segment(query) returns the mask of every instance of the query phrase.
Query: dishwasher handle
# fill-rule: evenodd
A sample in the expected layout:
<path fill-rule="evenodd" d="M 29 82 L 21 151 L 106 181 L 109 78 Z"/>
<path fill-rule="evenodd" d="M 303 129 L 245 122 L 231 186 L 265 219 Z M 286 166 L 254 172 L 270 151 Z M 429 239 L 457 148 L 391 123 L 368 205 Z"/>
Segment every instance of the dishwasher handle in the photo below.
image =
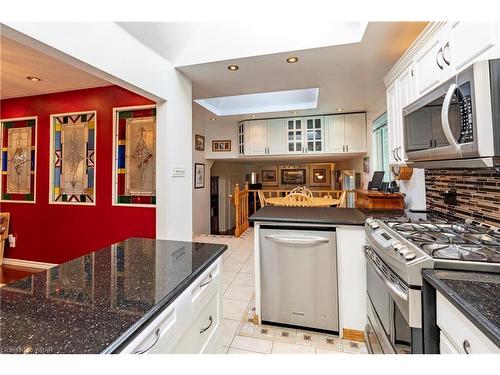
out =
<path fill-rule="evenodd" d="M 280 243 L 294 244 L 307 245 L 314 245 L 327 243 L 331 242 L 329 238 L 321 237 L 291 237 L 276 235 L 265 235 L 265 239 Z"/>

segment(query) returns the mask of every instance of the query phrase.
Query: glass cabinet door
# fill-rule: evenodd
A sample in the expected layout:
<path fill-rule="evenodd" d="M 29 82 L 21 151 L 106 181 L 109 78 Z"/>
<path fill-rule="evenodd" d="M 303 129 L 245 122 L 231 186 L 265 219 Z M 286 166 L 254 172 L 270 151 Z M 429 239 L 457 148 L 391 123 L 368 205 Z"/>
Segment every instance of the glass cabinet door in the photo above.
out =
<path fill-rule="evenodd" d="M 302 119 L 287 119 L 287 153 L 299 153 L 303 152 L 303 138 Z"/>
<path fill-rule="evenodd" d="M 323 118 L 319 117 L 315 117 L 311 118 L 306 118 L 306 132 L 307 152 L 323 152 L 323 141 L 324 137 L 323 126 Z"/>

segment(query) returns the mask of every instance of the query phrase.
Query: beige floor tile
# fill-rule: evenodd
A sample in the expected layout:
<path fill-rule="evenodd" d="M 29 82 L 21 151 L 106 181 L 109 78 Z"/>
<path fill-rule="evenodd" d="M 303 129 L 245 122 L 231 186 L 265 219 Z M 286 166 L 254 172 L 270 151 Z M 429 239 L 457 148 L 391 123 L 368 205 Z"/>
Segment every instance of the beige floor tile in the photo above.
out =
<path fill-rule="evenodd" d="M 317 346 L 318 344 L 318 335 L 319 334 L 308 331 L 297 330 L 296 344 L 311 346 Z"/>
<path fill-rule="evenodd" d="M 319 334 L 318 337 L 318 342 L 317 346 L 323 348 L 330 350 L 334 350 L 341 351 L 343 350 L 343 346 L 342 341 L 338 336 L 330 335 Z"/>
<path fill-rule="evenodd" d="M 223 319 L 222 322 L 223 344 L 223 346 L 227 346 L 228 347 L 230 346 L 234 336 L 235 335 L 239 325 L 239 323 L 237 320 Z"/>
<path fill-rule="evenodd" d="M 229 283 L 225 284 L 227 283 L 223 283 L 222 286 L 222 294 L 224 294 L 229 287 L 230 285 Z"/>
<path fill-rule="evenodd" d="M 275 331 L 275 327 L 267 325 L 257 325 L 259 326 L 255 326 L 255 328 L 253 336 L 259 338 L 263 338 L 271 340 L 274 340 Z"/>
<path fill-rule="evenodd" d="M 234 284 L 233 282 L 226 291 L 224 295 L 225 298 L 233 299 L 235 300 L 249 302 L 252 297 L 254 293 L 254 289 L 255 288 L 247 286 L 235 285 Z"/>
<path fill-rule="evenodd" d="M 277 341 L 281 342 L 294 343 L 296 342 L 297 330 L 295 329 L 286 328 L 282 327 L 275 327 L 274 332 L 275 330 L 274 340 Z"/>
<path fill-rule="evenodd" d="M 230 259 L 223 264 L 223 268 L 224 272 L 238 273 L 241 270 L 245 263 L 240 261 L 237 261 Z"/>
<path fill-rule="evenodd" d="M 253 261 L 249 261 L 247 260 L 239 272 L 244 273 L 250 274 L 254 274 L 255 272 L 254 262 Z"/>
<path fill-rule="evenodd" d="M 223 318 L 235 320 L 240 321 L 245 313 L 247 306 L 247 302 L 239 301 L 223 298 L 223 304 L 222 308 Z"/>
<path fill-rule="evenodd" d="M 230 284 L 234 279 L 237 275 L 237 273 L 235 272 L 231 272 L 224 270 L 223 269 L 222 276 L 222 282 L 228 284 Z"/>
<path fill-rule="evenodd" d="M 227 354 L 249 354 L 256 355 L 260 355 L 263 353 L 254 352 L 238 349 L 233 348 L 229 348 L 227 352 Z"/>
<path fill-rule="evenodd" d="M 304 346 L 306 345 L 300 345 L 289 343 L 278 342 L 274 342 L 272 352 L 272 354 L 316 354 L 315 349 L 314 347 Z"/>
<path fill-rule="evenodd" d="M 348 340 L 342 340 L 343 352 L 346 353 L 350 353 L 367 354 L 368 352 L 367 348 L 365 343 L 352 341 Z"/>
<path fill-rule="evenodd" d="M 333 350 L 324 349 L 324 348 L 317 347 L 316 350 L 316 354 L 345 354 L 341 351 Z"/>
<path fill-rule="evenodd" d="M 248 337 L 236 335 L 233 340 L 232 345 L 231 343 L 231 348 L 245 350 L 250 351 L 267 354 L 271 353 L 273 342 L 269 340 Z"/>
<path fill-rule="evenodd" d="M 254 325 L 252 320 L 250 318 L 250 322 L 247 318 L 247 320 L 241 322 L 240 326 L 238 327 L 237 332 L 238 335 L 247 336 L 253 336 L 255 329 L 256 326 Z"/>
<path fill-rule="evenodd" d="M 232 281 L 233 286 L 234 285 L 238 285 L 254 287 L 255 283 L 255 276 L 254 274 L 240 273 L 235 276 L 235 277 Z"/>

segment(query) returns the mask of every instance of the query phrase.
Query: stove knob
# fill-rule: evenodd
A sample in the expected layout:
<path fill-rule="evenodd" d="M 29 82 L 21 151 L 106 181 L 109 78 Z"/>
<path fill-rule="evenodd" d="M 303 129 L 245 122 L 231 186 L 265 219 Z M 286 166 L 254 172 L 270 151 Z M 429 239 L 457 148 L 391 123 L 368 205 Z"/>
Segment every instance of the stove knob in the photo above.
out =
<path fill-rule="evenodd" d="M 379 228 L 379 226 L 377 222 L 376 221 L 372 221 L 370 224 L 371 228 L 375 230 L 375 229 Z"/>
<path fill-rule="evenodd" d="M 411 250 L 410 250 L 403 255 L 406 261 L 407 260 L 411 260 L 415 258 L 416 256 L 416 254 Z"/>
<path fill-rule="evenodd" d="M 398 240 L 396 240 L 391 243 L 391 244 L 394 250 L 396 250 L 401 246 L 402 246 L 401 242 Z"/>
<path fill-rule="evenodd" d="M 399 246 L 397 250 L 398 250 L 399 254 L 403 255 L 404 257 L 404 254 L 410 251 L 408 247 L 406 245 L 402 245 L 400 246 Z"/>
<path fill-rule="evenodd" d="M 372 218 L 368 218 L 365 220 L 366 224 L 370 224 L 369 225 L 375 220 Z"/>

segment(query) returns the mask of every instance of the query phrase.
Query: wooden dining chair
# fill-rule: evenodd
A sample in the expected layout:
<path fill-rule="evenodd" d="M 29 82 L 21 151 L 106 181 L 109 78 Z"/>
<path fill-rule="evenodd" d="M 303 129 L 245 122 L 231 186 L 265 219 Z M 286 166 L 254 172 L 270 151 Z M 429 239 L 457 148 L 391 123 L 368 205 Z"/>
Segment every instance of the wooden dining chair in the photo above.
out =
<path fill-rule="evenodd" d="M 263 207 L 267 205 L 265 194 L 263 190 L 258 190 L 258 195 L 260 203 L 260 206 Z"/>
<path fill-rule="evenodd" d="M 286 206 L 312 206 L 312 198 L 309 196 L 305 194 L 299 193 L 291 193 L 286 196 L 284 200 Z"/>
<path fill-rule="evenodd" d="M 312 198 L 313 197 L 313 193 L 305 186 L 299 186 L 291 190 L 289 194 L 296 194 L 294 193 L 302 194 L 306 195 Z"/>
<path fill-rule="evenodd" d="M 338 205 L 336 206 L 339 207 L 346 207 L 346 198 L 347 192 L 345 191 L 343 191 L 340 196 Z"/>

